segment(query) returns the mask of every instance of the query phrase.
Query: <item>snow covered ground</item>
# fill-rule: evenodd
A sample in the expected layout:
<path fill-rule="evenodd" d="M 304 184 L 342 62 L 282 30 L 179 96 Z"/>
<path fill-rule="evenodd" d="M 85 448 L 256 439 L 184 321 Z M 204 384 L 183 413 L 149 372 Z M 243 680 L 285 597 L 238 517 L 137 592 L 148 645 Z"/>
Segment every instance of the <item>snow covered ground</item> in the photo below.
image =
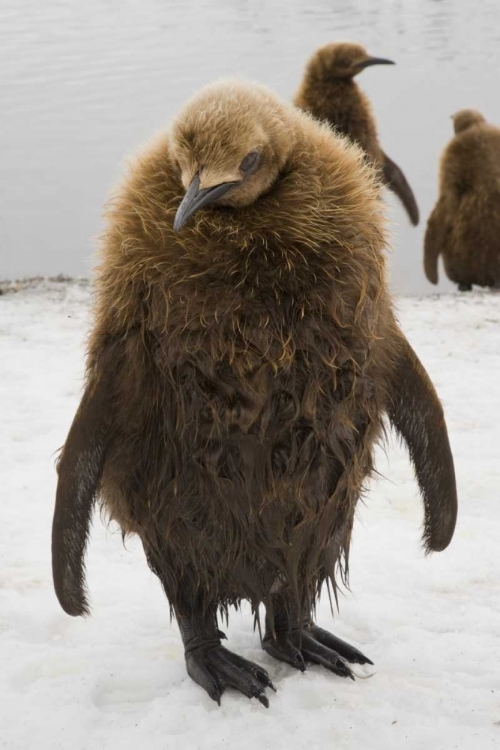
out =
<path fill-rule="evenodd" d="M 421 505 L 406 455 L 392 440 L 386 454 L 379 450 L 377 467 L 386 478 L 374 481 L 365 506 L 360 507 L 351 557 L 351 594 L 347 591 L 333 625 L 326 596 L 319 608 L 319 623 L 352 642 L 374 660 L 376 673 L 369 679 L 342 680 L 315 666 L 302 675 L 262 653 L 249 611 L 233 614 L 227 631 L 231 648 L 268 668 L 278 690 L 268 710 L 238 694 L 226 693 L 220 709 L 186 675 L 178 627 L 169 623 L 168 610 L 157 580 L 148 570 L 139 543 L 131 540 L 124 549 L 118 530 L 105 527 L 97 516 L 88 557 L 88 576 L 94 615 L 86 620 L 68 618 L 60 609 L 52 589 L 50 566 L 50 531 L 56 481 L 54 453 L 64 440 L 78 402 L 82 380 L 84 341 L 89 325 L 89 290 L 87 284 L 45 283 L 0 296 L 0 410 L 2 414 L 0 550 L 0 747 L 16 750 L 85 750 L 155 750 L 317 748 L 444 750 L 483 750 L 500 746 L 500 554 L 499 450 L 500 384 L 500 295 L 479 292 L 397 300 L 402 325 L 431 375 L 444 402 L 457 469 L 460 506 L 456 535 L 448 551 L 425 559 L 420 548 Z"/>

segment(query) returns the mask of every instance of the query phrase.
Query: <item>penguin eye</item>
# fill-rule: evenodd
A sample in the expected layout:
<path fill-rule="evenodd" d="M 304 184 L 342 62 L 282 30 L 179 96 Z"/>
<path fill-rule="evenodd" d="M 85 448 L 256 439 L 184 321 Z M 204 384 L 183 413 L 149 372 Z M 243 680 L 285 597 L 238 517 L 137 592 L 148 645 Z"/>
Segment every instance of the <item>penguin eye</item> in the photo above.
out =
<path fill-rule="evenodd" d="M 260 159 L 260 155 L 258 151 L 251 151 L 244 157 L 240 165 L 239 169 L 245 174 L 249 174 L 255 171 L 259 164 Z"/>

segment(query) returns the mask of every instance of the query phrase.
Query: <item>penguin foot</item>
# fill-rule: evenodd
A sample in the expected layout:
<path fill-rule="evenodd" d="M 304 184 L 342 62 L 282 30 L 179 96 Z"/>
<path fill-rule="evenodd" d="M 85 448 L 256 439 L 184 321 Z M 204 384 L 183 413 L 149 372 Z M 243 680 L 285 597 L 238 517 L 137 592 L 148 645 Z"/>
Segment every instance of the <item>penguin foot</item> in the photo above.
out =
<path fill-rule="evenodd" d="M 275 636 L 268 630 L 265 635 L 263 642 L 263 648 L 270 655 L 279 660 L 287 662 L 296 668 L 305 671 L 307 663 L 313 663 L 322 665 L 330 671 L 342 677 L 349 677 L 354 680 L 354 675 L 345 661 L 358 664 L 374 664 L 371 660 L 362 654 L 359 650 L 325 630 L 312 624 L 301 630 L 297 630 L 277 632 Z"/>
<path fill-rule="evenodd" d="M 269 702 L 265 692 L 265 688 L 275 689 L 266 671 L 258 665 L 243 658 L 220 645 L 214 645 L 212 641 L 198 646 L 194 649 L 186 652 L 186 663 L 189 676 L 199 685 L 204 688 L 210 697 L 220 706 L 223 692 L 229 687 L 237 690 L 249 698 L 256 698 L 264 707 L 269 707 Z"/>
<path fill-rule="evenodd" d="M 459 283 L 458 286 L 458 290 L 462 292 L 472 291 L 472 284 L 466 283 Z"/>
<path fill-rule="evenodd" d="M 321 643 L 325 646 L 337 652 L 343 658 L 349 662 L 362 665 L 367 664 L 373 665 L 372 661 L 356 648 L 334 635 L 314 624 L 309 628 L 309 632 Z"/>

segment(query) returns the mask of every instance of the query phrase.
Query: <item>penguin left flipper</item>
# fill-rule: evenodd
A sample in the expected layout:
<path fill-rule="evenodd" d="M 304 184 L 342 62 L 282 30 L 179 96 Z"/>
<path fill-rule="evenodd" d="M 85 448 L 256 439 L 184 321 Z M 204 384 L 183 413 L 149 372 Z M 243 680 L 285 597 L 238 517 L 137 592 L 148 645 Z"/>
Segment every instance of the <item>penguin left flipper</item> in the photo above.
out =
<path fill-rule="evenodd" d="M 400 332 L 399 350 L 387 386 L 388 393 L 387 412 L 390 422 L 407 446 L 419 486 L 424 505 L 425 517 L 423 537 L 426 551 L 440 551 L 446 548 L 452 539 L 456 523 L 457 511 L 457 496 L 454 466 L 443 410 L 430 378 L 404 335 Z"/>
<path fill-rule="evenodd" d="M 413 192 L 407 180 L 399 166 L 394 162 L 382 151 L 383 161 L 381 165 L 383 180 L 384 184 L 401 200 L 413 225 L 418 225 L 419 221 L 419 209 Z"/>
<path fill-rule="evenodd" d="M 438 259 L 440 254 L 445 250 L 449 233 L 449 224 L 448 213 L 445 208 L 442 198 L 440 198 L 436 204 L 428 220 L 424 240 L 424 269 L 426 277 L 432 284 L 438 284 Z"/>
<path fill-rule="evenodd" d="M 89 613 L 86 594 L 84 558 L 89 534 L 92 513 L 97 498 L 112 421 L 112 406 L 113 376 L 116 370 L 117 354 L 116 348 L 111 345 L 105 347 L 86 386 L 83 396 L 58 461 L 58 481 L 52 531 L 52 567 L 55 592 L 63 609 L 72 616 L 83 616 Z"/>

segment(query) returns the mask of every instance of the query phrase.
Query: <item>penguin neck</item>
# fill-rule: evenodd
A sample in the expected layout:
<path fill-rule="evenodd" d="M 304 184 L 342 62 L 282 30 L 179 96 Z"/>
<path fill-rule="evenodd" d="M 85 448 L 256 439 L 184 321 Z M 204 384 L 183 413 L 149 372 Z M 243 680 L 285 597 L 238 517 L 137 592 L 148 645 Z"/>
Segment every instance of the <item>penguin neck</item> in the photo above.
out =
<path fill-rule="evenodd" d="M 360 146 L 368 155 L 371 161 L 377 160 L 378 144 L 376 125 L 371 110 L 370 102 L 353 78 L 335 78 L 323 76 L 321 80 L 317 79 L 314 85 L 311 80 L 307 98 L 302 103 L 298 101 L 298 105 L 309 111 L 318 119 L 327 121 L 336 131 L 348 137 Z"/>
<path fill-rule="evenodd" d="M 351 131 L 351 121 L 352 117 L 362 105 L 363 96 L 356 82 L 351 78 L 334 78 L 324 76 L 310 87 L 309 108 L 315 117 L 328 121 L 344 134 L 349 135 Z"/>

